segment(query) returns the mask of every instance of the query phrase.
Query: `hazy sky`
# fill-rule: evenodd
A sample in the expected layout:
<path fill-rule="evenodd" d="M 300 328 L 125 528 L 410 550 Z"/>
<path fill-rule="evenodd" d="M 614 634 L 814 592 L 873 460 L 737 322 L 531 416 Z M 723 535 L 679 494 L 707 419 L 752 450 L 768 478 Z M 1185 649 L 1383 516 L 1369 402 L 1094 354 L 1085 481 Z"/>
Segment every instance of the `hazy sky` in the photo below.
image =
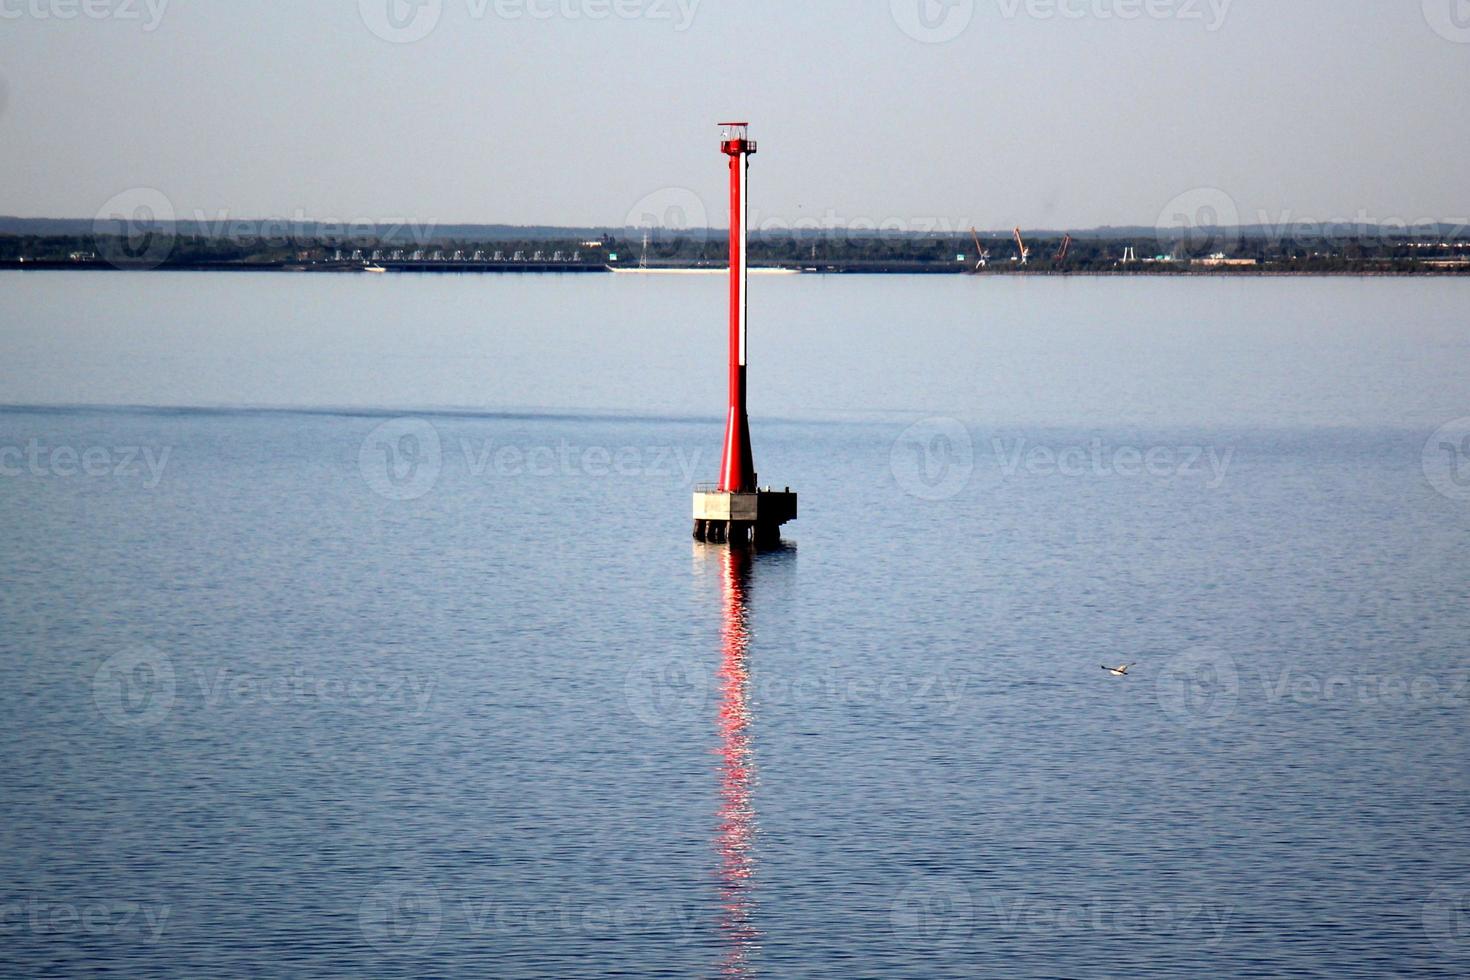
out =
<path fill-rule="evenodd" d="M 158 189 L 181 217 L 311 216 L 338 219 L 622 225 L 673 207 L 722 225 L 723 165 L 715 122 L 749 116 L 761 148 L 752 177 L 754 220 L 1048 228 L 1154 223 L 1171 208 L 1233 207 L 1243 219 L 1456 219 L 1470 212 L 1470 0 L 338 0 L 0 0 L 0 214 L 91 218 L 114 196 L 140 188 Z"/>

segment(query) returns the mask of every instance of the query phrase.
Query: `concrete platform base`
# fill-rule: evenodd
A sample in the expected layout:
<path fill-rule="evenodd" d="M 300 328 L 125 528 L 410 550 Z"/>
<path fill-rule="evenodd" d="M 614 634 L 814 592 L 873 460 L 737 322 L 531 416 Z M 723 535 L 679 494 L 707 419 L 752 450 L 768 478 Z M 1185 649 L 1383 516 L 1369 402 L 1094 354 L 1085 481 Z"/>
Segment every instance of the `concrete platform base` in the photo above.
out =
<path fill-rule="evenodd" d="M 798 496 L 787 488 L 783 491 L 762 490 L 752 493 L 725 493 L 714 490 L 697 489 L 693 496 L 694 539 L 714 543 L 747 544 L 772 544 L 780 541 L 780 527 L 798 517 Z"/>

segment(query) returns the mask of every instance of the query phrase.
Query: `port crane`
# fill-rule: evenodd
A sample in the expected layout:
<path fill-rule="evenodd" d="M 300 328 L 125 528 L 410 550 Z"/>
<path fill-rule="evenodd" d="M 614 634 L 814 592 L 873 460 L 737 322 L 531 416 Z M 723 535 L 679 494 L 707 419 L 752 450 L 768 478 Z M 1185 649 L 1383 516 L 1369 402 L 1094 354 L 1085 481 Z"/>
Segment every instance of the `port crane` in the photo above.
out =
<path fill-rule="evenodd" d="M 1013 232 L 1015 240 L 1017 244 L 1020 260 L 1020 264 L 1024 266 L 1029 264 L 1030 250 L 1025 244 L 1020 227 L 1016 227 Z"/>
<path fill-rule="evenodd" d="M 990 252 L 982 246 L 976 229 L 972 226 L 972 236 L 976 250 L 977 262 L 975 268 L 976 271 L 986 268 L 990 257 Z"/>
<path fill-rule="evenodd" d="M 1064 262 L 1069 253 L 1074 240 L 1070 234 L 1066 234 L 1063 239 L 1059 250 L 1054 257 L 1054 262 L 1059 263 Z"/>

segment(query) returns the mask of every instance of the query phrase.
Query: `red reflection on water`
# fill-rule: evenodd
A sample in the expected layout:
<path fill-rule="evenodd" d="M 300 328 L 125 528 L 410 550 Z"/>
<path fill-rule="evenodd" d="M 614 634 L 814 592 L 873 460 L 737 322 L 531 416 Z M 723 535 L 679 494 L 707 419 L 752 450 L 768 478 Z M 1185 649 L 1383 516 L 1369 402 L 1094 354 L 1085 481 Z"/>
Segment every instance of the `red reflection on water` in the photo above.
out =
<path fill-rule="evenodd" d="M 721 931 L 728 947 L 721 966 L 724 976 L 742 977 L 751 975 L 751 957 L 757 948 L 760 935 L 752 923 L 754 908 L 754 844 L 758 826 L 753 797 L 756 772 L 751 736 L 752 717 L 749 696 L 749 673 L 747 659 L 750 638 L 747 599 L 751 557 L 748 549 L 722 548 L 719 555 L 723 601 L 722 659 L 718 677 L 721 695 L 718 714 L 721 766 L 721 803 L 718 811 L 720 868 Z"/>

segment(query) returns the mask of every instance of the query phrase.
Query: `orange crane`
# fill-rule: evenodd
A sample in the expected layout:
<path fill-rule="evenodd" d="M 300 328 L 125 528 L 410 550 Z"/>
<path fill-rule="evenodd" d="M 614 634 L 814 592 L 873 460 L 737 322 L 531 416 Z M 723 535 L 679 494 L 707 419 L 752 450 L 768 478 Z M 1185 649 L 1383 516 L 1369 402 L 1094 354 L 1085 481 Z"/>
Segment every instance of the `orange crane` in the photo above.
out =
<path fill-rule="evenodd" d="M 1020 264 L 1024 266 L 1029 263 L 1030 250 L 1025 244 L 1022 235 L 1021 229 L 1018 227 L 1014 229 L 1014 237 L 1018 248 L 1020 259 Z"/>
<path fill-rule="evenodd" d="M 1072 236 L 1066 234 L 1063 239 L 1059 250 L 1054 257 L 1054 262 L 1059 263 L 1064 262 L 1069 253 L 1073 240 Z"/>
<path fill-rule="evenodd" d="M 987 267 L 990 256 L 989 250 L 984 248 L 981 243 L 976 229 L 972 226 L 972 236 L 975 246 L 977 259 L 977 263 L 975 267 L 976 271 Z"/>

